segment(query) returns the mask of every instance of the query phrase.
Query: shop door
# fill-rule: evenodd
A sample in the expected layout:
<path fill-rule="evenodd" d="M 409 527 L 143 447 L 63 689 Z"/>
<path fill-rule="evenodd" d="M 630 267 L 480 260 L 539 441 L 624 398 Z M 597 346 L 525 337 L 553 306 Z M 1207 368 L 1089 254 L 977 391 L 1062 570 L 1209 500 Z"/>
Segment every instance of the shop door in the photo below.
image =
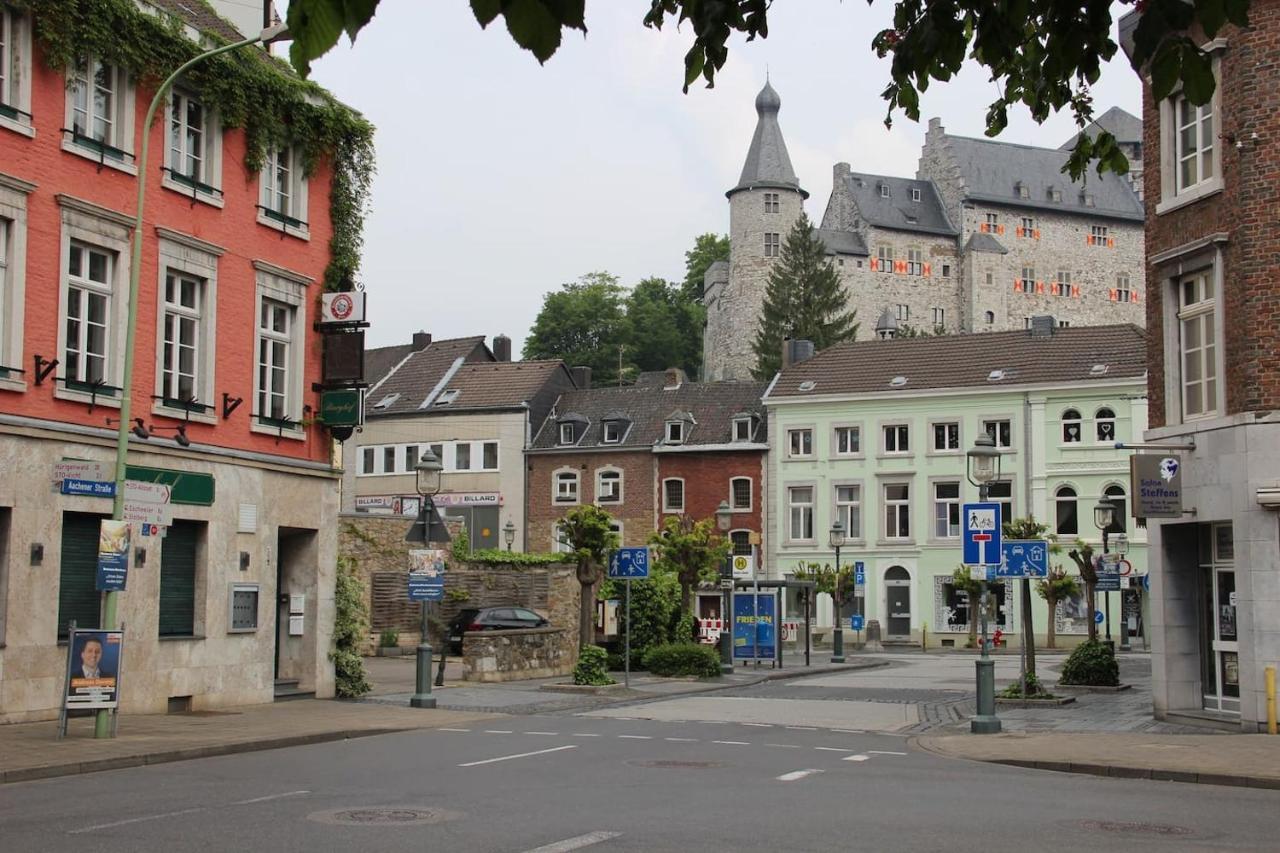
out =
<path fill-rule="evenodd" d="M 893 566 L 885 574 L 886 608 L 887 615 L 886 636 L 892 638 L 906 638 L 910 636 L 911 612 L 910 575 L 904 567 Z"/>
<path fill-rule="evenodd" d="M 1236 589 L 1231 524 L 1205 526 L 1212 535 L 1207 549 L 1202 546 L 1202 556 L 1206 550 L 1211 560 L 1202 564 L 1200 590 L 1202 601 L 1201 650 L 1203 706 L 1207 710 L 1238 714 L 1240 710 L 1240 693 Z"/>

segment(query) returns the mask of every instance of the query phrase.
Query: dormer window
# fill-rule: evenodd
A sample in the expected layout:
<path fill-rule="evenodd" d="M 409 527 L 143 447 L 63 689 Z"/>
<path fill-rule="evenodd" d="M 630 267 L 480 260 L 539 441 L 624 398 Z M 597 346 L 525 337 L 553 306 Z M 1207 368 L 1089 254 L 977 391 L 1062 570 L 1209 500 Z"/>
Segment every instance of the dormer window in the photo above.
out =
<path fill-rule="evenodd" d="M 916 202 L 921 201 L 921 190 L 918 188 L 911 188 L 911 201 Z"/>
<path fill-rule="evenodd" d="M 621 422 L 617 421 L 606 421 L 603 426 L 603 443 L 608 444 L 616 444 L 621 442 L 623 431 L 623 426 Z"/>
<path fill-rule="evenodd" d="M 750 417 L 735 418 L 732 423 L 732 433 L 734 442 L 750 442 L 752 434 L 752 426 Z"/>
<path fill-rule="evenodd" d="M 460 392 L 460 389 L 450 389 L 441 393 L 437 399 L 435 405 L 439 406 L 443 406 L 451 404 L 456 400 Z"/>
<path fill-rule="evenodd" d="M 1048 195 L 1050 200 L 1054 202 L 1061 202 L 1062 199 L 1061 190 L 1051 185 L 1048 189 Z"/>
<path fill-rule="evenodd" d="M 880 196 L 883 198 L 890 198 L 890 191 L 888 185 L 884 183 L 879 184 Z"/>
<path fill-rule="evenodd" d="M 385 409 L 391 406 L 401 395 L 398 393 L 394 393 L 386 396 L 374 405 L 373 409 Z"/>
<path fill-rule="evenodd" d="M 559 425 L 559 443 L 563 445 L 573 444 L 574 440 L 574 431 L 572 423 L 563 423 Z"/>
<path fill-rule="evenodd" d="M 684 438 L 684 423 L 680 421 L 669 421 L 666 425 L 666 443 L 673 444 L 679 444 L 683 442 Z"/>

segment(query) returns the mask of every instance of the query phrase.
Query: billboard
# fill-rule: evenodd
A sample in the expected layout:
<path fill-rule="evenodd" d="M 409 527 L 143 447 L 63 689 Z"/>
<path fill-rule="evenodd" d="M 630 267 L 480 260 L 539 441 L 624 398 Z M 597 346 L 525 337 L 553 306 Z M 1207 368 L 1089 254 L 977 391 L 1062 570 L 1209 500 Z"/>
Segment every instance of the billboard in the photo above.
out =
<path fill-rule="evenodd" d="M 118 707 L 118 682 L 120 670 L 123 630 L 72 630 L 69 637 L 67 685 L 64 701 L 66 709 L 111 709 Z"/>

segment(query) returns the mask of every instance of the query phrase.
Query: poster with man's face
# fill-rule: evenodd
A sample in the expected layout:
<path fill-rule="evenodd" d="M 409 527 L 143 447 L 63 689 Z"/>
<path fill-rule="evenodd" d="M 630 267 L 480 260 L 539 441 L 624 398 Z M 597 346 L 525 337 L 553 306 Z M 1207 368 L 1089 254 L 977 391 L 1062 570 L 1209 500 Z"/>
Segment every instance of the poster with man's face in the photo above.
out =
<path fill-rule="evenodd" d="M 119 702 L 117 689 L 123 632 L 119 631 L 87 630 L 73 632 L 70 641 L 69 674 L 67 694 L 65 700 L 66 708 L 88 708 L 92 709 L 115 708 Z"/>

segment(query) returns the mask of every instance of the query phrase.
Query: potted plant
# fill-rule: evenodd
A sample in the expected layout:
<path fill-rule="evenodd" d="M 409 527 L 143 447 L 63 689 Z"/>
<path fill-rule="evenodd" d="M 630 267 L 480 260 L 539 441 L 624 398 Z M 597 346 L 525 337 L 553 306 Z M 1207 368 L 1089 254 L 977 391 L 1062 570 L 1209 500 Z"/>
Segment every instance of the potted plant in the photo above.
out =
<path fill-rule="evenodd" d="M 388 629 L 381 632 L 377 652 L 377 656 L 390 657 L 400 656 L 401 650 L 398 644 L 399 637 L 398 632 L 392 629 Z"/>

